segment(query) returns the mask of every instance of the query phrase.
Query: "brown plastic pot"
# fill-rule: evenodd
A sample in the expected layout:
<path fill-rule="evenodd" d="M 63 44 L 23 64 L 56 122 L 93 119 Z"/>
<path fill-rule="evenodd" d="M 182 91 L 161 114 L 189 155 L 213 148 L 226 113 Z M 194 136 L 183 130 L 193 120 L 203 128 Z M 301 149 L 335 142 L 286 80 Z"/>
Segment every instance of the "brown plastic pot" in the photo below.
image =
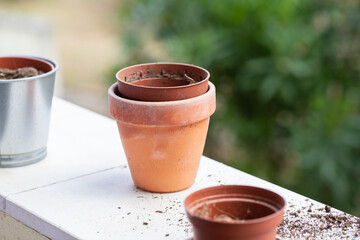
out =
<path fill-rule="evenodd" d="M 222 185 L 203 189 L 190 194 L 185 200 L 185 207 L 188 218 L 193 225 L 194 233 L 194 240 L 216 240 L 214 239 L 231 240 L 239 239 L 246 240 L 264 240 L 275 239 L 277 226 L 282 222 L 286 201 L 279 195 L 269 190 L 251 186 L 231 185 Z"/>
<path fill-rule="evenodd" d="M 136 100 L 149 101 L 171 101 L 187 99 L 202 95 L 208 90 L 208 82 L 210 75 L 208 71 L 200 67 L 193 65 L 177 63 L 150 63 L 146 64 L 141 64 L 128 67 L 121 70 L 116 74 L 118 81 L 118 89 L 123 97 Z"/>
<path fill-rule="evenodd" d="M 215 96 L 215 88 L 213 84 L 209 83 L 209 88 L 207 92 L 200 96 L 184 100 L 177 101 L 157 102 L 148 102 L 132 100 L 122 97 L 118 91 L 117 84 L 112 85 L 108 91 L 110 114 L 117 122 L 118 128 L 133 180 L 138 187 L 151 192 L 173 192 L 185 189 L 191 186 L 195 179 L 200 159 L 202 155 L 208 128 L 210 115 L 214 113 L 216 105 Z"/>

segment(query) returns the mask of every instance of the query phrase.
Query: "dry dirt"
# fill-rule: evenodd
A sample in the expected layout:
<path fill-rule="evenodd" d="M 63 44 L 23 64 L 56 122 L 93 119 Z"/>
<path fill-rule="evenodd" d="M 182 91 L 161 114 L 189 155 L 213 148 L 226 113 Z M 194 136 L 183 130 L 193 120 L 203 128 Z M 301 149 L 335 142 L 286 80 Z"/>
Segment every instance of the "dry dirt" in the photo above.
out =
<path fill-rule="evenodd" d="M 45 72 L 40 71 L 33 67 L 22 67 L 24 68 L 20 68 L 13 70 L 5 68 L 0 68 L 0 79 L 5 80 L 17 79 L 22 78 L 31 77 L 43 74 Z"/>

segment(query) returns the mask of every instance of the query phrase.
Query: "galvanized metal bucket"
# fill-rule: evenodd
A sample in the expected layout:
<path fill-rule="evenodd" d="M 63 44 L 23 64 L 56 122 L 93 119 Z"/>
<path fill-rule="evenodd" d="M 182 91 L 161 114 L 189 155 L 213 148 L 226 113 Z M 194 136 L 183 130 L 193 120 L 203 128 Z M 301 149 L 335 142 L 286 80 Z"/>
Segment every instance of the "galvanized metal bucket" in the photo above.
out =
<path fill-rule="evenodd" d="M 51 107 L 54 89 L 55 74 L 58 68 L 58 64 L 53 61 L 39 57 L 21 56 L 0 56 L 0 68 L 4 68 L 15 69 L 23 67 L 34 67 L 44 72 L 44 74 L 32 77 L 7 80 L 0 79 L 0 167 L 13 167 L 27 165 L 41 160 L 45 158 L 47 154 L 47 145 Z"/>

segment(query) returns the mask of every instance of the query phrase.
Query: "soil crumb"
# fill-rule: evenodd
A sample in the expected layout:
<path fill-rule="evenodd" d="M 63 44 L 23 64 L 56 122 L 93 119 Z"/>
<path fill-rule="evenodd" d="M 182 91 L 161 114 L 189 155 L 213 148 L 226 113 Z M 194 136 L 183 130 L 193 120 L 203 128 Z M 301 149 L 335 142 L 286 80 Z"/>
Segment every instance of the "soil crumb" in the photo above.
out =
<path fill-rule="evenodd" d="M 292 205 L 286 210 L 283 221 L 277 229 L 277 238 L 280 239 L 360 239 L 360 219 L 356 217 L 340 211 L 331 209 L 328 205 L 319 207 L 321 208 L 315 208 L 312 203 L 311 205 L 306 204 L 301 206 Z"/>
<path fill-rule="evenodd" d="M 33 67 L 22 67 L 24 68 L 20 68 L 13 70 L 5 68 L 0 68 L 0 79 L 5 80 L 17 79 L 22 78 L 31 77 L 43 74 L 45 72 L 40 71 Z"/>

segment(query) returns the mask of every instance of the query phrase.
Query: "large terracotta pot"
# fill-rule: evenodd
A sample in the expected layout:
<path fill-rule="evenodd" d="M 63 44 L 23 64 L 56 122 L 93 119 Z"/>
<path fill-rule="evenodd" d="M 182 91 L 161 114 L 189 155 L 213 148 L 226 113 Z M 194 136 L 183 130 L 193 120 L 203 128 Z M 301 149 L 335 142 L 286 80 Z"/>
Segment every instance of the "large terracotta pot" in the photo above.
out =
<path fill-rule="evenodd" d="M 177 63 L 149 63 L 145 64 L 134 65 L 120 70 L 116 75 L 118 82 L 118 89 L 123 97 L 136 100 L 151 101 L 170 101 L 181 100 L 195 97 L 204 94 L 208 89 L 208 82 L 210 75 L 208 71 L 200 67 L 194 65 Z"/>
<path fill-rule="evenodd" d="M 197 97 L 179 101 L 157 102 L 149 102 L 130 100 L 121 96 L 117 88 L 117 84 L 112 85 L 108 91 L 110 114 L 117 122 L 118 128 L 133 180 L 138 187 L 151 192 L 172 192 L 182 190 L 191 186 L 195 179 L 200 159 L 202 155 L 209 123 L 209 117 L 215 112 L 215 88 L 213 84 L 209 83 L 209 90 L 204 94 Z"/>
<path fill-rule="evenodd" d="M 194 233 L 194 240 L 240 240 L 266 240 L 275 239 L 277 226 L 282 222 L 286 202 L 281 196 L 269 190 L 251 186 L 231 185 L 222 185 L 203 189 L 189 195 L 185 200 L 185 207 L 188 218 L 193 225 Z"/>

